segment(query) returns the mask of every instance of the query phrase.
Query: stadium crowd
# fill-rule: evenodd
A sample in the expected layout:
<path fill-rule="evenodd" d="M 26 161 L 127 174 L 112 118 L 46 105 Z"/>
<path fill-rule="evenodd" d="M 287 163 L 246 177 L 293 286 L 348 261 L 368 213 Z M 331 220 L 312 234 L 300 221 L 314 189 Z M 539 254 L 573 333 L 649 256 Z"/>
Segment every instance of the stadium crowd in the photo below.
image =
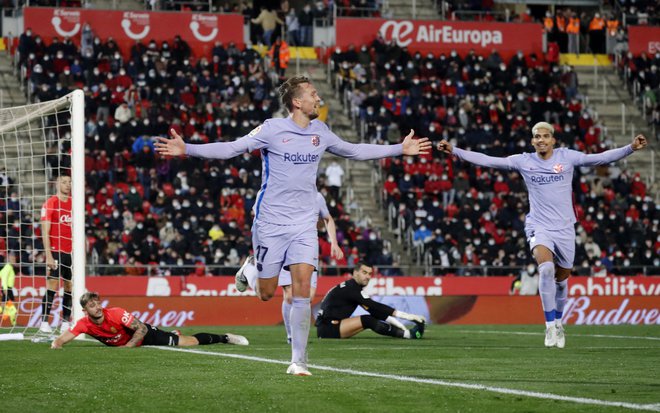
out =
<path fill-rule="evenodd" d="M 428 136 L 433 140 L 448 139 L 460 146 L 500 157 L 530 150 L 531 124 L 545 120 L 555 125 L 559 145 L 590 153 L 600 152 L 612 146 L 605 127 L 591 109 L 586 107 L 579 92 L 577 75 L 572 68 L 546 62 L 542 56 L 516 54 L 507 61 L 494 51 L 487 57 L 471 53 L 463 57 L 454 52 L 439 55 L 414 53 L 378 38 L 373 43 L 336 51 L 332 57 L 337 87 L 348 96 L 352 111 L 365 133 L 365 139 L 377 142 L 395 142 L 403 131 L 414 129 L 421 136 Z M 427 251 L 439 273 L 452 272 L 461 265 L 460 274 L 478 274 L 481 266 L 502 267 L 501 273 L 510 273 L 507 267 L 525 265 L 529 259 L 523 232 L 524 211 L 528 210 L 524 185 L 518 174 L 465 166 L 456 167 L 438 152 L 424 160 L 398 159 L 383 162 L 383 195 L 386 205 L 393 206 L 404 221 L 414 245 Z M 643 177 L 615 166 L 576 171 L 574 184 L 576 212 L 578 219 L 577 273 L 589 274 L 602 268 L 619 273 L 631 273 L 639 270 L 626 267 L 659 265 L 658 210 L 653 198 L 647 194 Z"/>
<path fill-rule="evenodd" d="M 240 50 L 232 44 L 217 44 L 211 55 L 194 60 L 186 43 L 177 36 L 171 42 L 136 44 L 126 60 L 111 38 L 106 41 L 92 37 L 77 50 L 68 39 L 46 45 L 28 29 L 21 38 L 19 49 L 22 65 L 26 68 L 34 101 L 44 101 L 63 96 L 78 87 L 83 87 L 86 95 L 86 142 L 85 165 L 87 185 L 87 239 L 93 263 L 124 266 L 107 271 L 143 275 L 148 264 L 167 274 L 206 273 L 205 265 L 237 267 L 250 252 L 251 210 L 261 183 L 261 159 L 248 153 L 234 160 L 209 162 L 183 159 L 162 159 L 154 156 L 152 136 L 166 136 L 171 127 L 197 143 L 231 140 L 244 135 L 280 109 L 276 91 L 258 53 L 250 48 Z M 319 187 L 337 224 L 339 241 L 347 257 L 331 264 L 347 266 L 368 255 L 371 263 L 390 265 L 394 258 L 375 230 L 353 222 L 341 202 L 335 182 L 327 182 L 331 174 L 319 176 Z M 323 257 L 329 257 L 330 246 L 323 231 L 320 241 Z M 50 158 L 54 166 L 63 163 L 56 155 Z M 36 256 L 20 260 L 27 264 L 41 257 Z M 217 268 L 214 273 L 229 273 L 233 271 Z M 30 239 L 24 227 L 23 240 Z M 6 205 L 7 212 L 17 209 Z M 6 239 L 16 239 L 11 233 Z M 19 250 L 17 244 L 9 250 Z"/>
<path fill-rule="evenodd" d="M 216 44 L 210 56 L 192 57 L 189 46 L 177 36 L 171 42 L 136 44 L 126 59 L 112 39 L 101 40 L 86 26 L 79 49 L 67 38 L 47 45 L 27 29 L 19 41 L 20 64 L 27 70 L 30 94 L 36 102 L 53 99 L 83 85 L 86 95 L 87 239 L 93 263 L 118 265 L 107 271 L 143 275 L 150 264 L 164 274 L 207 273 L 206 265 L 237 267 L 250 250 L 249 237 L 250 212 L 261 182 L 260 158 L 247 154 L 234 160 L 209 162 L 155 158 L 151 136 L 166 135 L 170 127 L 197 143 L 230 140 L 247 133 L 280 109 L 273 83 L 259 55 L 249 47 L 241 51 L 234 45 Z M 576 72 L 539 56 L 518 54 L 505 60 L 495 50 L 488 56 L 415 54 L 379 38 L 371 44 L 337 51 L 331 57 L 340 90 L 350 94 L 351 108 L 364 126 L 367 140 L 395 143 L 411 128 L 433 140 L 452 139 L 460 146 L 500 156 L 529 150 L 530 124 L 543 119 L 556 125 L 560 144 L 587 152 L 599 152 L 611 146 L 606 128 L 580 98 Z M 527 210 L 525 190 L 519 176 L 475 168 L 455 168 L 451 160 L 436 153 L 416 163 L 407 158 L 383 162 L 384 201 L 398 211 L 414 244 L 428 253 L 434 265 L 451 269 L 467 265 L 460 273 L 474 274 L 476 265 L 503 267 L 526 265 L 529 259 L 522 230 L 523 212 Z M 577 271 L 588 273 L 601 266 L 607 269 L 645 265 L 659 266 L 658 209 L 646 190 L 643 178 L 613 166 L 575 174 L 576 212 L 579 217 Z M 391 265 L 395 259 L 377 229 L 352 221 L 339 196 L 321 174 L 318 184 L 338 225 L 338 237 L 347 258 L 339 262 L 326 260 L 324 265 L 350 265 L 361 258 L 375 265 Z M 0 237 L 6 244 L 23 239 L 21 263 L 40 261 L 38 244 L 29 243 L 29 234 L 39 230 L 31 216 L 16 216 L 17 223 Z M 24 202 L 9 193 L 4 208 L 8 215 Z M 328 257 L 329 245 L 322 233 L 320 240 L 323 257 Z M 18 250 L 21 245 L 10 245 L 9 250 Z"/>

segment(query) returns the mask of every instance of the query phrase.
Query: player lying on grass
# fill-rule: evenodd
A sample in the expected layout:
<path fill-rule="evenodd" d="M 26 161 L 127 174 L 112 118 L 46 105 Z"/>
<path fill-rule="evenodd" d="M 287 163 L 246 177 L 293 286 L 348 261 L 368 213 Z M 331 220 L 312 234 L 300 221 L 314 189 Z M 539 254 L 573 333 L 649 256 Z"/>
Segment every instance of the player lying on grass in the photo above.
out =
<path fill-rule="evenodd" d="M 119 307 L 103 308 L 98 294 L 94 292 L 87 292 L 80 298 L 80 303 L 86 316 L 78 320 L 76 324 L 52 342 L 51 348 L 56 349 L 71 341 L 80 334 L 88 334 L 104 344 L 110 346 L 136 347 L 146 345 L 169 346 L 191 346 L 221 343 L 243 345 L 249 345 L 248 340 L 244 336 L 229 334 L 220 335 L 207 333 L 198 333 L 192 336 L 179 335 L 173 332 L 167 332 L 140 321 L 127 311 Z"/>
<path fill-rule="evenodd" d="M 330 290 L 323 300 L 316 320 L 317 334 L 318 338 L 349 338 L 359 333 L 365 329 L 370 329 L 378 334 L 400 338 L 411 339 L 417 339 L 422 338 L 425 327 L 425 320 L 423 316 L 405 313 L 371 299 L 362 289 L 368 285 L 373 273 L 373 267 L 362 262 L 358 262 L 352 274 L 352 279 L 341 283 Z M 410 331 L 394 317 L 413 321 L 415 325 Z M 359 305 L 367 311 L 368 315 L 350 317 Z"/>

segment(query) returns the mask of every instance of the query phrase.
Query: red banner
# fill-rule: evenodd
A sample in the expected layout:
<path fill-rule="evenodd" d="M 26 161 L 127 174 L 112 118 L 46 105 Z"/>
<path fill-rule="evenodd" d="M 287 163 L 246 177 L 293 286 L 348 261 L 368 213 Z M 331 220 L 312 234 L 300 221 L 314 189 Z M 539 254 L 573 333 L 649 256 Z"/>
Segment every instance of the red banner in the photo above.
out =
<path fill-rule="evenodd" d="M 628 29 L 629 47 L 629 51 L 636 55 L 643 53 L 652 54 L 660 53 L 660 27 L 656 26 L 629 26 Z"/>
<path fill-rule="evenodd" d="M 142 321 L 155 326 L 170 327 L 216 325 L 275 325 L 281 323 L 281 299 L 277 298 L 263 303 L 255 297 L 113 297 L 107 296 L 102 298 L 104 307 L 121 307 L 129 311 Z M 439 324 L 542 324 L 544 320 L 540 300 L 538 296 L 432 296 L 428 297 L 408 296 L 388 296 L 375 298 L 395 308 L 404 308 L 408 311 L 425 316 L 430 323 Z M 579 325 L 655 325 L 660 324 L 660 303 L 656 297 L 640 296 L 610 297 L 596 297 L 580 296 L 569 298 L 564 310 L 564 323 Z M 41 297 L 23 298 L 18 305 L 18 325 L 38 326 L 41 320 Z M 61 298 L 57 296 L 51 312 L 53 326 L 61 323 Z M 313 301 L 313 315 L 317 312 L 322 296 L 317 296 Z M 355 315 L 365 313 L 359 308 Z"/>
<path fill-rule="evenodd" d="M 437 297 L 426 298 L 429 305 L 430 320 L 435 323 L 464 324 L 538 324 L 544 321 L 539 297 L 522 297 L 518 296 L 502 297 L 485 297 L 468 296 L 464 297 Z M 621 324 L 644 325 L 655 325 L 660 324 L 660 303 L 657 297 L 582 297 L 570 297 L 564 309 L 563 321 L 568 324 L 583 325 L 617 325 Z"/>
<path fill-rule="evenodd" d="M 111 36 L 126 55 L 132 45 L 139 41 L 146 45 L 153 39 L 160 45 L 162 41 L 168 41 L 169 45 L 177 34 L 190 45 L 195 56 L 209 56 L 215 42 L 220 41 L 226 43 L 233 42 L 242 47 L 243 42 L 243 17 L 238 14 L 212 14 L 181 12 L 122 11 L 50 8 L 34 8 L 26 7 L 24 11 L 24 28 L 31 28 L 34 34 L 40 35 L 48 44 L 54 35 L 60 38 L 71 37 L 77 45 L 85 22 L 91 26 L 93 33 L 105 41 Z"/>
<path fill-rule="evenodd" d="M 456 50 L 459 54 L 463 55 L 473 48 L 477 54 L 489 54 L 496 48 L 500 55 L 506 58 L 521 50 L 524 54 L 535 53 L 540 56 L 542 52 L 542 24 L 487 23 L 483 22 L 457 22 L 422 20 L 399 20 L 338 18 L 336 24 L 336 45 L 344 48 L 352 44 L 358 46 L 372 42 L 379 34 L 387 41 L 396 41 L 399 46 L 406 47 L 411 51 L 430 52 L 435 54 L 448 53 L 452 50 Z"/>
<path fill-rule="evenodd" d="M 255 296 L 251 289 L 241 294 L 234 285 L 234 277 L 225 276 L 217 277 L 154 277 L 132 276 L 98 276 L 86 278 L 86 290 L 99 292 L 104 297 L 130 296 L 169 297 L 224 297 Z M 478 295 L 508 296 L 514 277 L 374 277 L 365 290 L 371 296 L 455 296 Z M 635 276 L 631 277 L 571 277 L 569 281 L 569 296 L 660 296 L 660 277 Z M 44 294 L 45 282 L 43 277 L 17 276 L 16 287 L 20 296 L 40 296 Z M 333 287 L 343 281 L 345 277 L 319 277 L 316 296 L 323 296 Z M 276 294 L 281 295 L 281 288 Z"/>

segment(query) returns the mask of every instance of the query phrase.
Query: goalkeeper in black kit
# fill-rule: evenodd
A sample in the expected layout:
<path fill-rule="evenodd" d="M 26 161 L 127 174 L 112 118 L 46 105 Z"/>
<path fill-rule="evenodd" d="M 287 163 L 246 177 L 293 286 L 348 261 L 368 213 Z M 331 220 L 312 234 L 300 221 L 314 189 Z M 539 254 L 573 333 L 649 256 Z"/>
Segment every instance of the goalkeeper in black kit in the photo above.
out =
<path fill-rule="evenodd" d="M 336 286 L 324 297 L 316 319 L 317 334 L 318 338 L 349 338 L 359 333 L 365 329 L 370 329 L 378 334 L 407 339 L 418 339 L 423 337 L 425 325 L 424 317 L 399 311 L 387 305 L 372 300 L 363 290 L 368 284 L 373 274 L 373 267 L 362 262 L 358 262 L 352 274 L 352 278 Z M 370 313 L 360 316 L 350 317 L 359 305 Z M 413 321 L 415 325 L 409 331 L 397 318 Z"/>

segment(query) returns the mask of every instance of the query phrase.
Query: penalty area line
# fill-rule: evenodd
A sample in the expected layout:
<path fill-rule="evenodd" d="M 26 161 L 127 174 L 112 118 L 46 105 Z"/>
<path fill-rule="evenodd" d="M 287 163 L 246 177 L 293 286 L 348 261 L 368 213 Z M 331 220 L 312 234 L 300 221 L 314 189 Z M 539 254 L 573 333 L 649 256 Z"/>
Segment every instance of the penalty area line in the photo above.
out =
<path fill-rule="evenodd" d="M 566 396 L 555 394 L 513 389 L 469 383 L 453 382 L 437 379 L 427 379 L 408 376 L 378 373 L 310 364 L 309 368 L 313 369 L 364 377 L 378 378 L 398 381 L 458 388 L 472 390 L 478 390 L 515 396 L 522 396 L 540 399 L 562 401 L 581 404 L 628 408 L 633 410 L 652 411 L 660 412 L 660 404 L 641 404 L 603 400 L 588 398 Z M 174 347 L 162 347 L 148 346 L 147 348 L 169 351 L 180 352 L 202 355 L 229 358 L 281 365 L 289 365 L 291 362 L 260 357 L 237 354 L 204 351 L 200 350 Z"/>

